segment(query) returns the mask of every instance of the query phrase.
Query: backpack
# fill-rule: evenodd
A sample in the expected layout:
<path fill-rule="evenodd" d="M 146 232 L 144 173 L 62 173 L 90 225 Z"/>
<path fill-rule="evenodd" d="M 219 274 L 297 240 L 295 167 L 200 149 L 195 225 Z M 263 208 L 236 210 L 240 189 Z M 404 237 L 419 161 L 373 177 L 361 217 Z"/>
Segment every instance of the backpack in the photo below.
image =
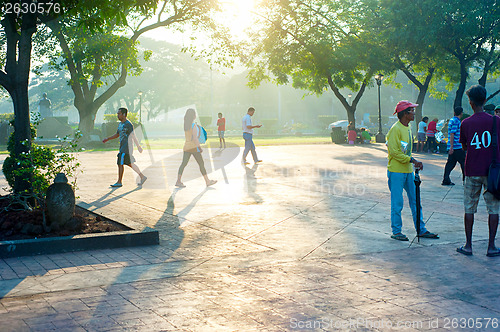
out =
<path fill-rule="evenodd" d="M 207 139 L 207 133 L 205 129 L 202 126 L 198 125 L 197 124 L 198 128 L 198 133 L 199 131 L 198 137 L 199 143 L 202 144 L 206 143 Z M 193 128 L 195 124 L 193 122 Z"/>
<path fill-rule="evenodd" d="M 491 143 L 492 149 L 492 162 L 490 165 L 488 174 L 487 191 L 490 192 L 498 201 L 500 198 L 500 163 L 497 162 L 497 139 L 498 135 L 497 130 L 497 120 L 496 116 L 493 116 L 492 145 Z"/>

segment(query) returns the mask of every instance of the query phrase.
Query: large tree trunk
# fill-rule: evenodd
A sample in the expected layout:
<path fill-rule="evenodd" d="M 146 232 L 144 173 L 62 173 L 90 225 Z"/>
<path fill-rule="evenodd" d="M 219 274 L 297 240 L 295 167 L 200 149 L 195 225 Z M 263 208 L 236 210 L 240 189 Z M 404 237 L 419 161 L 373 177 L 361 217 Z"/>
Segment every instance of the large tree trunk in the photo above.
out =
<path fill-rule="evenodd" d="M 460 68 L 460 80 L 459 85 L 456 92 L 456 95 L 454 103 L 454 108 L 457 107 L 462 106 L 462 100 L 465 90 L 468 74 L 465 59 L 462 57 L 463 58 L 459 58 Z"/>
<path fill-rule="evenodd" d="M 354 126 L 354 128 L 349 128 L 351 129 L 355 129 L 356 124 L 355 117 L 355 109 L 354 109 L 351 107 L 346 110 L 347 112 L 348 122 Z"/>
<path fill-rule="evenodd" d="M 88 104 L 82 105 L 77 106 L 75 105 L 77 107 L 79 114 L 80 121 L 79 122 L 79 129 L 82 133 L 86 134 L 90 134 L 90 133 L 94 128 L 97 111 L 92 103 Z"/>
<path fill-rule="evenodd" d="M 363 95 L 367 85 L 367 80 L 372 76 L 369 72 L 365 77 L 365 78 L 351 104 L 350 106 L 349 103 L 341 93 L 334 83 L 332 77 L 328 75 L 328 82 L 331 89 L 337 98 L 342 104 L 346 110 L 348 118 L 349 123 L 353 125 L 354 129 L 356 125 L 355 117 L 355 113 L 357 108 L 357 105 L 362 96 Z"/>
<path fill-rule="evenodd" d="M 426 94 L 428 90 L 428 85 L 424 85 L 419 91 L 419 93 L 417 97 L 416 104 L 418 104 L 418 106 L 416 108 L 415 121 L 417 124 L 421 121 L 422 117 L 423 109 L 423 102 L 424 104 Z"/>
<path fill-rule="evenodd" d="M 432 66 L 428 67 L 427 75 L 423 84 L 417 78 L 404 64 L 400 59 L 396 59 L 397 63 L 398 63 L 400 68 L 410 81 L 419 89 L 419 92 L 416 103 L 416 104 L 420 105 L 416 107 L 415 121 L 418 125 L 422 118 L 423 105 L 425 98 L 427 92 L 432 78 L 436 69 Z"/>
<path fill-rule="evenodd" d="M 15 140 L 14 157 L 20 156 L 30 151 L 31 145 L 30 117 L 28 95 L 28 87 L 32 47 L 32 37 L 36 30 L 36 18 L 35 14 L 24 14 L 22 17 L 20 30 L 16 30 L 16 18 L 14 14 L 6 14 L 2 22 L 7 41 L 7 47 L 5 67 L 6 71 L 2 73 L 0 82 L 6 89 L 9 93 L 13 102 L 15 118 L 14 120 Z M 32 187 L 29 175 L 28 177 L 16 177 L 13 190 L 17 193 L 32 193 Z M 19 165 L 19 167 L 26 167 L 26 165 Z"/>
<path fill-rule="evenodd" d="M 14 117 L 15 156 L 19 156 L 30 151 L 31 145 L 30 119 L 28 99 L 28 85 L 26 80 L 26 84 L 23 82 L 16 82 L 14 89 L 15 89 L 11 95 L 13 102 L 15 118 Z M 24 192 L 31 193 L 32 186 L 30 177 L 22 177 L 16 176 L 13 191 L 19 193 Z"/>

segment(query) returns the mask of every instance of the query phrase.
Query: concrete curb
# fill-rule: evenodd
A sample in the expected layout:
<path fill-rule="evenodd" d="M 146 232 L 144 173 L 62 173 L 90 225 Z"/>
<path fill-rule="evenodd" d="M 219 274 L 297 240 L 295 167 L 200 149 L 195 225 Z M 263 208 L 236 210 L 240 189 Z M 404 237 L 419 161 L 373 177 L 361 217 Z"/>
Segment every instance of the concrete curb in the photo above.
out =
<path fill-rule="evenodd" d="M 105 249 L 140 246 L 159 245 L 159 231 L 152 229 L 126 219 L 122 222 L 117 222 L 106 216 L 99 215 L 117 224 L 121 224 L 130 230 L 101 233 L 83 234 L 67 236 L 5 241 L 0 241 L 0 258 L 6 258 L 47 254 L 52 254 L 77 251 Z M 91 213 L 98 215 L 95 212 L 87 210 Z M 76 204 L 85 209 L 81 204 Z"/>
<path fill-rule="evenodd" d="M 45 254 L 51 254 L 75 251 L 118 248 L 140 246 L 155 245 L 159 245 L 159 232 L 150 228 L 146 228 L 141 231 L 134 230 L 105 233 L 99 233 L 70 236 L 34 239 L 5 241 L 0 241 L 0 258 L 5 258 L 25 256 Z"/>

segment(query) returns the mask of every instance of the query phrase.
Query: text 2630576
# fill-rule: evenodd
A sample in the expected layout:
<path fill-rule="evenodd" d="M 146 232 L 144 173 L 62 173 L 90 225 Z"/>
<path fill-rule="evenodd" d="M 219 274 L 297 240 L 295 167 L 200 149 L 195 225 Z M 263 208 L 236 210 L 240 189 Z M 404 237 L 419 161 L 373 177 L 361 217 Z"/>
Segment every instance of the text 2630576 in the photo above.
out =
<path fill-rule="evenodd" d="M 29 3 L 25 2 L 21 3 L 17 2 L 16 3 L 6 2 L 2 7 L 2 13 L 5 14 L 36 14 L 34 13 L 50 15 L 51 14 L 58 14 L 62 11 L 59 3 L 47 2 L 39 2 L 37 3 L 33 2 Z"/>

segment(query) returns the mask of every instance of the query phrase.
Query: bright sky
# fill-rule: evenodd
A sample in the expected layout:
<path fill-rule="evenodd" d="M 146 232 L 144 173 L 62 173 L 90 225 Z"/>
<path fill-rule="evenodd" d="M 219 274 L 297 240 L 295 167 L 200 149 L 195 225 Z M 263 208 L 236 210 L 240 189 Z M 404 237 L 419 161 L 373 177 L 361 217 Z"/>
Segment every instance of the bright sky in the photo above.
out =
<path fill-rule="evenodd" d="M 223 0 L 223 14 L 225 19 L 225 23 L 230 29 L 236 37 L 243 36 L 244 34 L 244 30 L 250 26 L 253 20 L 253 16 L 252 12 L 254 9 L 255 4 L 255 0 Z"/>
<path fill-rule="evenodd" d="M 236 38 L 244 38 L 246 28 L 250 27 L 253 20 L 252 10 L 254 9 L 256 0 L 220 0 L 222 7 L 222 13 L 218 14 L 216 17 L 221 23 L 227 26 Z M 144 34 L 145 37 L 154 38 L 152 39 L 162 40 L 181 45 L 190 43 L 190 32 L 187 30 L 186 32 L 182 33 L 163 28 L 159 28 L 151 31 Z"/>

